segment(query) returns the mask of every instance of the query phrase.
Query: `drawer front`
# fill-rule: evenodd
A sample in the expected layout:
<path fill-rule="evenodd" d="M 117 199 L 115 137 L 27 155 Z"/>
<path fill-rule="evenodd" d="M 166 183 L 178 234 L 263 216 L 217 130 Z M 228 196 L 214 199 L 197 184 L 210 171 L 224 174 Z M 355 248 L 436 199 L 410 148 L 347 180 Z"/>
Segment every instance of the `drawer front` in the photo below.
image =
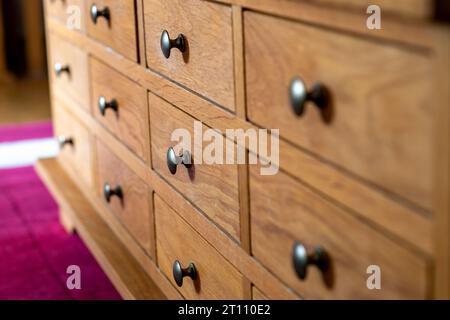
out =
<path fill-rule="evenodd" d="M 87 27 L 88 35 L 97 40 L 98 40 L 122 55 L 133 61 L 137 61 L 138 57 L 137 42 L 137 38 L 135 6 L 135 0 L 129 0 L 116 1 L 112 0 L 87 0 L 86 8 L 87 12 Z M 97 15 L 93 15 L 92 11 L 96 11 Z"/>
<path fill-rule="evenodd" d="M 82 108 L 89 111 L 89 91 L 88 68 L 88 60 L 87 53 L 70 43 L 54 35 L 49 35 L 49 46 L 50 50 L 49 54 L 50 70 L 50 74 L 52 86 L 52 91 L 69 96 L 73 100 Z"/>
<path fill-rule="evenodd" d="M 197 0 L 144 0 L 146 47 L 147 62 L 148 67 L 161 73 L 230 110 L 235 111 L 234 94 L 234 81 L 231 7 L 220 4 Z M 170 57 L 166 58 L 162 50 L 161 41 L 163 30 L 168 31 L 170 39 L 176 39 L 181 33 L 185 40 L 185 53 L 174 47 L 170 52 Z"/>
<path fill-rule="evenodd" d="M 51 17 L 55 18 L 68 27 L 72 29 L 83 31 L 85 30 L 85 4 L 84 0 L 45 0 L 46 11 Z"/>
<path fill-rule="evenodd" d="M 93 188 L 93 168 L 92 145 L 92 139 L 87 128 L 80 122 L 68 111 L 68 107 L 61 101 L 55 99 L 53 103 L 53 120 L 55 136 L 56 136 L 60 144 L 60 152 L 58 157 L 63 166 L 76 175 L 87 186 Z"/>
<path fill-rule="evenodd" d="M 238 182 L 237 165 L 217 165 L 196 164 L 199 157 L 194 154 L 195 148 L 202 148 L 202 142 L 194 140 L 194 123 L 195 119 L 153 94 L 149 93 L 150 120 L 152 148 L 152 161 L 153 169 L 157 172 L 181 193 L 192 202 L 215 222 L 235 238 L 240 240 L 239 213 Z M 182 153 L 182 147 L 177 148 L 178 142 L 171 141 L 172 133 L 181 129 L 189 132 L 191 137 L 191 143 L 195 143 L 196 147 L 190 144 L 193 163 L 189 168 L 179 164 L 174 175 L 169 170 L 167 156 L 169 148 L 173 147 L 177 156 Z M 208 128 L 199 124 L 203 131 Z M 203 146 L 208 145 L 204 142 Z"/>
<path fill-rule="evenodd" d="M 242 275 L 212 247 L 170 207 L 157 195 L 155 195 L 155 215 L 157 238 L 157 258 L 159 267 L 163 272 L 186 299 L 244 299 L 244 280 Z M 182 279 L 182 284 L 175 281 L 175 276 L 179 276 L 174 267 L 177 260 L 181 267 L 187 269 L 192 262 L 194 267 L 189 270 Z"/>
<path fill-rule="evenodd" d="M 154 244 L 152 234 L 153 209 L 151 191 L 144 181 L 140 178 L 124 163 L 119 159 L 99 140 L 96 141 L 97 154 L 98 192 L 105 204 L 119 219 L 126 227 L 130 233 L 145 250 L 151 255 Z"/>
<path fill-rule="evenodd" d="M 96 119 L 105 126 L 117 137 L 144 161 L 149 161 L 150 144 L 149 139 L 149 126 L 147 100 L 147 93 L 145 89 L 96 59 L 90 58 L 90 67 L 92 83 L 92 109 Z"/>
<path fill-rule="evenodd" d="M 250 172 L 251 224 L 252 250 L 254 256 L 284 282 L 304 298 L 333 299 L 427 299 L 427 283 L 428 269 L 426 261 L 392 241 L 346 212 L 314 193 L 284 173 L 273 176 L 261 176 L 257 167 L 251 167 Z M 377 286 L 378 271 L 367 270 L 372 266 L 379 266 L 381 273 L 381 289 L 368 290 L 367 283 Z M 317 246 L 322 248 L 326 254 L 320 259 L 316 258 L 317 265 L 325 266 L 321 269 L 313 264 Z M 294 268 L 294 261 L 299 265 L 298 273 Z M 305 261 L 312 263 L 304 269 Z M 304 250 L 310 258 L 305 260 Z M 306 278 L 301 278 L 305 270 Z M 294 247 L 297 251 L 294 260 Z M 372 274 L 377 276 L 369 279 Z"/>
<path fill-rule="evenodd" d="M 432 76 L 431 63 L 427 56 L 406 51 L 400 48 L 313 27 L 249 12 L 245 12 L 245 31 L 248 116 L 253 123 L 263 127 L 280 129 L 280 135 L 291 142 L 335 163 L 378 185 L 427 209 L 431 209 L 432 171 L 432 126 L 433 108 L 430 88 Z M 295 114 L 290 100 L 295 101 L 296 111 L 301 111 L 301 94 L 304 87 L 311 93 L 315 83 L 322 83 L 329 91 L 328 104 L 322 103 L 311 95 L 302 115 Z M 305 87 L 297 80 L 303 79 Z"/>

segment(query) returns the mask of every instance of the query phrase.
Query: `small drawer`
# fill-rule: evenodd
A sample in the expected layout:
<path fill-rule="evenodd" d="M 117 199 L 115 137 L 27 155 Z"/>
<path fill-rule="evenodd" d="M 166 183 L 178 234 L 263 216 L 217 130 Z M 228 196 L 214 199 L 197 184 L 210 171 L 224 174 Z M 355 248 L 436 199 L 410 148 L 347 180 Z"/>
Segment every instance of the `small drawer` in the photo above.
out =
<path fill-rule="evenodd" d="M 157 258 L 159 267 L 186 299 L 244 299 L 244 280 L 242 275 L 212 247 L 184 220 L 167 204 L 155 193 L 155 215 L 157 239 Z"/>
<path fill-rule="evenodd" d="M 55 18 L 65 25 L 69 28 L 80 31 L 85 32 L 85 0 L 45 0 L 46 10 L 49 16 Z"/>
<path fill-rule="evenodd" d="M 152 191 L 140 177 L 135 174 L 132 170 L 108 149 L 98 138 L 96 142 L 97 156 L 98 192 L 105 204 L 119 219 L 123 223 L 130 233 L 149 255 L 153 256 L 154 248 L 152 223 L 153 219 Z"/>
<path fill-rule="evenodd" d="M 324 199 L 282 172 L 275 176 L 261 176 L 257 166 L 253 166 L 250 171 L 251 234 L 253 255 L 278 277 L 302 297 L 310 299 L 424 299 L 428 297 L 428 263 L 423 257 L 411 252 L 359 220 L 351 214 Z M 379 283 L 382 289 L 376 289 Z"/>
<path fill-rule="evenodd" d="M 49 46 L 50 50 L 49 55 L 49 64 L 52 87 L 52 91 L 61 94 L 65 94 L 78 104 L 82 108 L 89 111 L 89 92 L 88 69 L 88 58 L 87 53 L 83 51 L 69 42 L 57 36 L 49 34 Z"/>
<path fill-rule="evenodd" d="M 149 126 L 147 99 L 147 91 L 118 72 L 98 60 L 90 58 L 90 66 L 92 86 L 92 108 L 95 118 L 106 127 L 130 149 L 146 162 L 148 162 L 150 157 Z"/>
<path fill-rule="evenodd" d="M 202 142 L 194 142 L 199 136 L 194 140 L 194 129 L 195 119 L 177 108 L 149 92 L 149 100 L 152 153 L 152 168 L 215 222 L 236 239 L 240 240 L 239 211 L 238 182 L 237 165 L 201 164 L 197 161 L 199 153 L 201 157 L 203 151 Z M 191 139 L 189 158 L 192 164 L 188 165 L 179 164 L 173 168 L 174 172 L 170 171 L 169 166 L 172 162 L 170 161 L 169 152 L 172 147 L 175 156 L 181 155 L 183 150 L 178 141 L 172 141 L 171 137 L 175 130 L 189 132 Z M 202 132 L 208 128 L 203 126 L 198 122 L 196 126 L 200 126 Z M 195 153 L 195 149 L 202 149 L 200 152 Z M 201 139 L 204 133 L 200 133 Z"/>
<path fill-rule="evenodd" d="M 89 36 L 101 42 L 127 58 L 134 61 L 138 61 L 137 38 L 136 21 L 135 4 L 135 0 L 123 0 L 119 1 L 109 0 L 87 0 L 86 8 L 87 12 L 87 31 Z"/>
<path fill-rule="evenodd" d="M 234 90 L 234 72 L 232 34 L 232 24 L 231 7 L 221 4 L 198 0 L 144 0 L 144 14 L 147 64 L 149 68 L 165 75 L 177 82 L 210 99 L 231 111 L 235 111 Z"/>
<path fill-rule="evenodd" d="M 433 125 L 434 109 L 431 89 L 433 74 L 430 56 L 423 52 L 409 51 L 402 47 L 311 26 L 251 12 L 245 12 L 246 83 L 247 91 L 248 115 L 250 121 L 264 128 L 280 129 L 280 135 L 294 144 L 300 146 L 329 161 L 425 209 L 432 209 L 432 187 Z"/>
<path fill-rule="evenodd" d="M 53 99 L 53 119 L 55 135 L 60 146 L 60 152 L 58 156 L 61 164 L 71 172 L 75 176 L 80 179 L 82 183 L 88 187 L 93 188 L 93 168 L 92 145 L 92 138 L 87 128 L 74 116 L 70 112 L 68 107 L 61 100 Z"/>

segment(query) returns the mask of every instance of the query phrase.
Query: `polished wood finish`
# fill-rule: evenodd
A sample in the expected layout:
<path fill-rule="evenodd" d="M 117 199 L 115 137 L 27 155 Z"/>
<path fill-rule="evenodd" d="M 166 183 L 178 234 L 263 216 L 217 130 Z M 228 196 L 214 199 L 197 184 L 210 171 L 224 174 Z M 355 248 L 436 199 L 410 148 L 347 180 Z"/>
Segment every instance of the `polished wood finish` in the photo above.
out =
<path fill-rule="evenodd" d="M 252 241 L 252 253 L 259 260 L 305 298 L 322 299 L 381 299 L 423 299 L 428 296 L 427 277 L 427 261 L 419 256 L 410 252 L 350 215 L 338 207 L 316 195 L 290 177 L 281 173 L 275 176 L 261 176 L 257 167 L 251 167 L 250 172 L 250 193 L 252 218 L 251 223 Z M 292 253 L 295 242 L 303 244 L 309 251 L 318 246 L 324 247 L 330 257 L 331 263 L 327 272 L 323 273 L 313 266 L 309 267 L 306 280 L 300 280 L 294 270 Z M 381 290 L 370 290 L 365 286 L 369 276 L 366 271 L 372 264 L 381 268 L 383 277 Z"/>
<path fill-rule="evenodd" d="M 185 268 L 190 262 L 194 262 L 199 278 L 195 281 L 185 277 L 182 287 L 178 289 L 186 299 L 242 299 L 244 290 L 243 285 L 243 276 L 212 247 L 185 221 L 159 197 L 155 195 L 155 217 L 157 232 L 157 252 L 158 264 L 168 278 L 173 279 L 172 268 L 173 264 L 177 259 Z"/>
<path fill-rule="evenodd" d="M 146 273 L 112 230 L 105 223 L 99 216 L 96 210 L 61 166 L 59 161 L 52 159 L 38 161 L 36 167 L 37 171 L 65 213 L 70 214 L 73 222 L 78 233 L 91 251 L 116 288 L 123 297 L 127 299 L 164 299 L 165 297 L 156 284 Z"/>
<path fill-rule="evenodd" d="M 231 7 L 203 1 L 193 0 L 144 0 L 144 13 L 147 63 L 149 68 L 166 76 L 186 87 L 215 102 L 231 111 L 235 110 L 233 70 L 233 53 L 231 17 Z M 176 38 L 181 32 L 187 39 L 187 50 L 184 54 L 173 48 L 170 58 L 166 59 L 162 53 L 160 43 L 162 30 L 167 30 L 172 38 Z"/>
<path fill-rule="evenodd" d="M 117 91 L 148 91 L 148 111 L 128 121 L 128 132 L 148 120 L 151 133 L 148 148 L 155 148 L 155 140 L 161 152 L 148 152 L 147 160 L 137 153 L 127 141 L 82 108 L 77 107 L 64 89 L 52 90 L 54 105 L 62 101 L 97 141 L 92 151 L 99 171 L 100 143 L 140 180 L 139 184 L 155 196 L 176 219 L 157 225 L 151 238 L 154 244 L 162 240 L 169 250 L 144 249 L 121 220 L 111 210 L 98 194 L 86 188 L 75 171 L 67 168 L 66 172 L 125 247 L 168 298 L 179 299 L 201 295 L 229 279 L 225 276 L 196 292 L 191 286 L 188 294 L 177 289 L 171 276 L 173 260 L 160 270 L 159 255 L 182 250 L 182 242 L 200 238 L 218 260 L 223 259 L 239 276 L 239 285 L 231 285 L 239 290 L 239 298 L 265 297 L 275 299 L 356 297 L 361 298 L 425 298 L 448 297 L 448 228 L 447 185 L 445 175 L 446 158 L 430 163 L 442 155 L 448 142 L 445 113 L 441 113 L 448 103 L 444 97 L 447 74 L 442 71 L 446 55 L 440 44 L 448 44 L 448 29 L 439 40 L 434 38 L 436 31 L 432 23 L 424 20 L 431 5 L 406 8 L 404 2 L 390 3 L 383 13 L 383 31 L 369 31 L 365 25 L 364 2 L 359 0 L 342 1 L 326 0 L 307 1 L 275 0 L 158 1 L 138 0 L 135 4 L 137 59 L 128 58 L 103 41 L 62 27 L 61 20 L 48 17 L 47 32 L 72 43 L 113 74 L 119 74 L 130 84 L 128 89 L 110 76 L 110 85 Z M 174 128 L 192 129 L 194 118 L 203 122 L 203 128 L 226 129 L 254 129 L 268 125 L 250 121 L 252 87 L 248 86 L 249 64 L 265 58 L 265 50 L 248 62 L 249 47 L 263 48 L 269 44 L 247 37 L 248 15 L 266 16 L 275 23 L 249 25 L 257 36 L 270 25 L 265 37 L 274 40 L 274 32 L 281 30 L 280 38 L 286 46 L 274 52 L 269 64 L 280 64 L 280 56 L 292 59 L 293 68 L 304 61 L 311 61 L 307 68 L 311 73 L 326 60 L 330 68 L 323 79 L 337 79 L 340 67 L 332 63 L 335 59 L 348 70 L 362 74 L 360 82 L 333 82 L 348 95 L 339 104 L 361 106 L 355 109 L 365 115 L 343 123 L 355 133 L 349 136 L 335 130 L 343 114 L 338 108 L 333 122 L 320 126 L 314 107 L 308 105 L 306 119 L 297 119 L 302 123 L 311 118 L 316 121 L 314 127 L 292 126 L 289 118 L 282 118 L 280 149 L 280 173 L 274 177 L 260 177 L 257 169 L 246 165 L 229 168 L 200 165 L 201 170 L 212 170 L 214 179 L 189 180 L 185 166 L 177 168 L 184 180 L 168 173 L 165 158 L 171 133 Z M 354 164 L 351 157 L 363 159 L 363 155 L 345 155 L 346 148 L 353 148 L 368 124 L 375 123 L 372 137 L 391 137 L 378 152 L 391 152 L 391 160 L 402 160 L 388 164 L 384 170 L 410 170 L 426 160 L 425 172 L 415 173 L 418 184 L 409 186 L 406 180 L 398 182 L 398 173 L 378 182 L 371 178 L 384 168 L 375 167 L 377 157 Z M 153 37 L 151 48 L 163 60 L 159 44 L 162 29 L 155 31 L 163 20 L 176 28 L 169 33 L 174 39 L 184 28 L 195 31 L 188 38 L 200 54 L 211 56 L 219 45 L 222 63 L 209 67 L 210 59 L 191 71 L 194 51 L 190 51 L 188 64 L 184 65 L 176 49 L 165 63 L 179 63 L 174 69 L 162 64 L 149 65 L 149 38 Z M 318 241 L 325 243 L 335 263 L 334 286 L 326 288 L 313 266 L 303 283 L 294 275 L 286 243 L 305 237 L 308 249 Z M 376 62 L 356 68 L 347 60 L 339 60 L 339 54 L 348 54 L 348 47 L 373 48 L 381 66 L 373 70 L 383 70 L 382 60 L 386 54 L 393 59 L 383 65 L 386 70 L 394 65 L 402 71 L 391 85 L 382 86 L 391 93 L 381 96 L 378 109 L 365 109 L 364 88 L 374 87 L 379 79 L 389 79 L 390 73 L 368 77 L 366 72 L 374 68 Z M 408 134 L 415 138 L 418 133 L 406 125 L 398 114 L 406 109 L 398 103 L 419 96 L 427 100 L 422 120 L 415 108 L 406 111 L 411 124 L 428 123 L 428 127 L 417 126 L 417 130 L 425 132 L 426 143 L 439 140 L 438 148 L 427 146 L 431 155 L 421 155 L 404 164 L 406 154 L 415 155 L 414 148 L 404 137 Z M 364 288 L 368 274 L 363 266 L 374 260 L 382 265 L 382 289 L 378 293 Z M 271 82 L 281 74 L 256 71 L 260 74 L 258 86 L 267 85 L 263 95 L 280 97 L 279 84 Z M 337 158 L 320 153 L 326 142 L 327 130 L 350 141 L 330 151 L 339 154 Z M 297 34 L 290 33 L 298 28 L 307 35 L 309 55 L 298 51 Z M 222 25 L 229 37 L 222 38 L 211 32 L 216 27 L 197 29 L 197 22 Z M 264 111 L 266 118 L 277 119 L 277 112 L 286 112 L 280 103 Z M 179 220 L 186 231 L 172 237 L 169 226 Z M 378 111 L 387 106 L 392 109 L 381 118 L 367 111 Z M 334 46 L 333 50 L 315 50 L 320 42 L 326 48 L 325 39 Z M 410 97 L 399 93 L 405 91 L 398 83 L 404 84 L 409 82 L 414 90 L 406 90 Z M 233 84 L 226 90 L 210 90 L 225 82 Z M 95 93 L 87 96 L 89 108 L 95 107 Z M 441 71 L 436 85 L 430 77 L 436 77 L 433 64 Z M 261 227 L 255 224 L 262 221 L 266 236 L 262 237 Z M 256 147 L 244 146 L 252 153 L 259 153 Z M 272 238 L 265 253 L 260 247 Z M 375 172 L 360 172 L 360 167 L 371 168 Z M 211 256 L 200 254 L 209 266 Z M 362 57 L 361 51 L 350 50 L 352 55 Z M 407 60 L 413 65 L 408 69 L 401 67 Z M 164 10 L 151 12 L 149 4 Z M 205 45 L 200 39 L 210 39 L 212 46 Z M 406 81 L 403 75 L 418 71 Z M 233 102 L 228 106 L 214 97 Z M 423 148 L 423 140 L 417 141 L 416 148 Z M 299 140 L 291 138 L 299 132 L 303 133 Z M 393 145 L 397 146 L 398 157 L 392 153 Z M 362 153 L 367 151 L 367 139 L 363 144 Z M 254 194 L 255 181 L 262 181 Z M 195 72 L 205 72 L 200 81 Z M 171 12 L 170 16 L 162 17 L 161 12 Z M 432 133 L 434 127 L 441 128 L 439 133 Z M 400 272 L 406 264 L 410 271 Z M 180 10 L 186 8 L 199 8 L 194 11 Z M 398 190 L 405 183 L 408 190 Z M 370 57 L 354 61 L 371 61 Z M 306 79 L 309 85 L 316 77 Z M 321 142 L 307 145 L 304 141 Z M 353 115 L 344 108 L 346 116 Z M 218 202 L 223 208 L 214 208 Z M 420 75 L 431 76 L 424 80 Z"/>
<path fill-rule="evenodd" d="M 245 25 L 248 114 L 250 121 L 267 128 L 281 128 L 280 135 L 291 142 L 308 150 L 428 210 L 431 208 L 432 179 L 431 165 L 432 149 L 431 145 L 434 107 L 430 102 L 432 95 L 430 79 L 433 73 L 431 60 L 428 54 L 417 53 L 321 29 L 248 12 L 245 16 Z M 316 82 L 322 82 L 330 91 L 331 99 L 329 107 L 321 111 L 311 103 L 307 105 L 305 113 L 301 118 L 295 115 L 289 103 L 289 84 L 296 77 L 302 78 L 310 88 Z"/>
<path fill-rule="evenodd" d="M 262 293 L 257 287 L 253 286 L 252 289 L 252 299 L 255 300 L 268 300 L 267 296 Z"/>
<path fill-rule="evenodd" d="M 147 100 L 147 93 L 145 89 L 135 84 L 123 75 L 96 59 L 91 58 L 90 61 L 90 75 L 92 83 L 92 95 L 91 108 L 96 119 L 104 125 L 127 146 L 141 158 L 145 161 L 150 161 L 150 146 L 148 113 Z M 108 103 L 113 99 L 117 101 L 118 107 L 118 111 L 110 110 L 106 110 L 105 115 L 102 115 L 97 102 L 102 95 Z"/>
<path fill-rule="evenodd" d="M 55 35 L 51 35 L 48 37 L 49 55 L 49 74 L 52 87 L 51 91 L 63 92 L 70 96 L 75 101 L 79 104 L 80 107 L 89 110 L 89 85 L 88 62 L 88 54 L 69 42 Z M 54 68 L 57 63 L 70 68 L 70 74 L 64 73 L 58 77 L 55 73 Z"/>
<path fill-rule="evenodd" d="M 208 144 L 201 141 L 194 141 L 194 119 L 155 95 L 149 92 L 149 99 L 152 145 L 152 161 L 153 169 L 204 212 L 209 217 L 236 239 L 240 239 L 239 216 L 238 171 L 237 165 L 199 164 L 203 154 L 196 155 L 195 150 L 200 148 L 203 152 L 203 147 Z M 177 141 L 171 141 L 172 132 L 180 128 L 187 130 L 191 135 L 191 153 L 193 157 L 193 166 L 189 169 L 180 164 L 175 175 L 171 174 L 167 166 L 167 150 L 173 146 L 177 155 L 183 150 Z M 201 125 L 203 132 L 209 128 Z"/>
<path fill-rule="evenodd" d="M 121 55 L 137 63 L 138 55 L 136 24 L 135 7 L 135 0 L 125 0 L 121 1 L 107 0 L 86 0 L 86 8 L 87 32 L 89 36 L 99 41 Z M 100 11 L 108 6 L 110 13 L 110 19 L 108 20 L 100 17 L 95 25 L 90 16 L 90 12 L 92 4 L 96 4 Z"/>
<path fill-rule="evenodd" d="M 450 75 L 448 71 L 450 68 L 450 43 L 448 36 L 449 28 L 442 28 L 437 31 L 436 36 L 436 42 L 440 44 L 437 54 L 436 73 L 435 83 L 441 94 L 434 97 L 434 102 L 438 105 L 442 106 L 436 114 L 435 119 L 437 124 L 435 128 L 436 139 L 435 142 L 435 152 L 438 156 L 435 157 L 434 175 L 436 181 L 434 202 L 436 215 L 434 233 L 434 240 L 436 256 L 436 275 L 434 284 L 436 289 L 436 298 L 441 299 L 449 299 L 450 295 L 450 191 L 450 168 L 449 164 L 450 160 L 450 92 L 448 89 L 450 86 Z"/>
<path fill-rule="evenodd" d="M 84 184 L 90 188 L 93 188 L 94 179 L 93 176 L 93 164 L 94 166 L 92 151 L 91 137 L 87 127 L 74 116 L 70 112 L 67 105 L 61 101 L 54 104 L 52 110 L 53 121 L 54 127 L 54 131 L 56 138 L 63 137 L 73 139 L 73 145 L 67 145 L 62 148 L 58 156 L 61 163 L 67 170 L 76 172 L 78 179 L 81 179 Z"/>
<path fill-rule="evenodd" d="M 58 20 L 67 27 L 78 31 L 85 32 L 86 28 L 86 20 L 89 16 L 85 12 L 85 0 L 45 0 L 45 4 L 46 10 L 48 15 L 53 17 Z M 76 22 L 80 22 L 79 26 L 76 25 Z"/>
<path fill-rule="evenodd" d="M 98 183 L 97 188 L 98 192 L 98 196 L 106 202 L 104 195 L 104 186 L 106 182 L 113 188 L 120 186 L 123 193 L 123 199 L 113 196 L 107 205 L 110 209 L 122 222 L 137 241 L 151 256 L 154 252 L 153 211 L 153 206 L 151 198 L 151 191 L 142 180 L 107 148 L 104 144 L 97 140 L 96 146 L 97 154 L 97 161 Z"/>

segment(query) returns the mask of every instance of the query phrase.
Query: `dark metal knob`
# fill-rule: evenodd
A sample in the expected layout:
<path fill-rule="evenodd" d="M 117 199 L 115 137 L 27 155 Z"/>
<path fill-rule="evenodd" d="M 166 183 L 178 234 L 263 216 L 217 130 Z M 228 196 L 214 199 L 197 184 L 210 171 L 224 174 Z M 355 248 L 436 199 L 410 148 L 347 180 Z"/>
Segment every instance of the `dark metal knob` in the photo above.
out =
<path fill-rule="evenodd" d="M 181 53 L 185 52 L 186 48 L 186 42 L 185 38 L 183 34 L 179 34 L 177 38 L 175 39 L 170 39 L 170 37 L 168 31 L 164 30 L 161 36 L 161 49 L 164 55 L 167 59 L 170 57 L 171 51 L 173 48 L 177 48 Z"/>
<path fill-rule="evenodd" d="M 303 245 L 299 243 L 295 243 L 293 250 L 293 262 L 295 270 L 299 278 L 303 280 L 306 278 L 308 266 L 313 265 L 319 268 L 322 272 L 326 272 L 329 266 L 329 256 L 323 248 L 319 246 L 316 247 L 312 253 L 308 253 L 306 249 Z"/>
<path fill-rule="evenodd" d="M 109 22 L 110 18 L 110 11 L 108 7 L 106 7 L 103 9 L 102 10 L 98 9 L 97 5 L 93 3 L 90 9 L 91 18 L 94 24 L 97 24 L 97 21 L 99 17 L 103 17 L 104 18 Z"/>
<path fill-rule="evenodd" d="M 320 83 L 315 83 L 309 92 L 304 81 L 300 78 L 296 78 L 291 81 L 289 90 L 290 102 L 293 109 L 295 113 L 299 116 L 303 115 L 305 108 L 306 103 L 309 101 L 313 102 L 319 109 L 323 109 L 327 106 L 328 102 L 328 96 L 327 91 L 324 85 Z"/>
<path fill-rule="evenodd" d="M 73 138 L 61 135 L 57 137 L 57 141 L 60 148 L 61 149 L 63 149 L 66 145 L 70 145 L 73 146 L 74 144 L 74 140 Z"/>
<path fill-rule="evenodd" d="M 182 268 L 182 267 L 181 263 L 177 260 L 176 260 L 173 265 L 173 276 L 176 283 L 179 287 L 182 287 L 183 283 L 183 278 L 185 277 L 189 277 L 193 280 L 195 281 L 197 279 L 198 275 L 197 270 L 195 266 L 192 262 L 189 264 L 187 268 Z"/>
<path fill-rule="evenodd" d="M 104 196 L 105 200 L 109 203 L 110 202 L 112 197 L 115 196 L 116 196 L 121 199 L 123 199 L 123 195 L 122 188 L 119 186 L 113 188 L 109 185 L 111 184 L 105 183 L 103 188 Z"/>
<path fill-rule="evenodd" d="M 100 112 L 104 117 L 107 109 L 111 109 L 115 111 L 116 113 L 118 110 L 118 104 L 117 100 L 114 99 L 108 102 L 104 96 L 100 96 L 98 100 L 98 105 Z"/>
<path fill-rule="evenodd" d="M 184 151 L 181 155 L 177 155 L 172 147 L 170 147 L 167 152 L 167 165 L 169 169 L 169 170 L 173 175 L 176 174 L 177 168 L 178 165 L 183 164 L 186 168 L 190 168 L 192 164 L 192 157 L 189 151 Z"/>
<path fill-rule="evenodd" d="M 56 63 L 54 66 L 54 71 L 57 77 L 61 76 L 64 73 L 68 73 L 66 74 L 70 75 L 70 69 L 69 65 L 63 65 L 60 63 Z"/>

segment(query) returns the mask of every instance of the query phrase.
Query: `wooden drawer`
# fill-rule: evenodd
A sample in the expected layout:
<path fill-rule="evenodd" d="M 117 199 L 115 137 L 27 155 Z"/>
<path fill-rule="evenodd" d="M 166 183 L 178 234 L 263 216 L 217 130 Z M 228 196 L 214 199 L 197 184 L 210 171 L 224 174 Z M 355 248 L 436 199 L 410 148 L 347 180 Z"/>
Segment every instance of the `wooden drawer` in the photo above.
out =
<path fill-rule="evenodd" d="M 178 289 L 183 296 L 187 299 L 244 299 L 244 280 L 242 275 L 210 245 L 185 221 L 157 195 L 155 193 L 155 215 L 157 239 L 157 258 L 159 267 Z M 179 288 L 174 279 L 174 264 L 177 260 L 184 269 L 191 263 L 195 265 L 197 277 L 195 281 L 187 276 L 183 278 L 182 286 Z"/>
<path fill-rule="evenodd" d="M 87 12 L 87 27 L 88 35 L 98 40 L 122 55 L 134 61 L 138 61 L 137 38 L 135 4 L 135 0 L 124 0 L 120 1 L 108 0 L 87 0 L 86 8 Z M 94 5 L 99 13 L 107 9 L 109 13 L 109 19 L 102 15 L 97 17 L 96 24 L 91 16 Z"/>
<path fill-rule="evenodd" d="M 250 170 L 251 225 L 252 251 L 255 257 L 284 282 L 304 298 L 347 299 L 423 299 L 428 297 L 428 266 L 423 258 L 407 250 L 343 210 L 314 193 L 292 178 L 281 172 L 275 176 L 261 176 L 257 167 L 253 166 Z M 295 243 L 302 244 L 310 255 L 318 245 L 329 255 L 330 266 L 327 272 L 322 272 L 315 266 L 308 266 L 305 280 L 300 279 L 294 268 L 293 252 Z M 381 289 L 368 290 L 366 284 L 371 274 L 366 273 L 369 266 L 378 266 L 381 271 Z M 392 223 L 407 223 L 407 221 L 396 222 Z"/>
<path fill-rule="evenodd" d="M 167 76 L 177 82 L 208 98 L 230 110 L 235 111 L 234 92 L 234 75 L 231 8 L 225 5 L 197 0 L 144 0 L 146 51 L 148 67 Z M 161 37 L 164 30 L 168 31 L 171 39 L 177 38 L 179 34 L 184 35 L 186 42 L 186 49 L 184 53 L 174 47 L 171 51 L 170 58 L 165 57 L 161 48 Z"/>
<path fill-rule="evenodd" d="M 199 165 L 198 157 L 194 153 L 194 145 L 191 143 L 191 154 L 194 154 L 193 165 L 189 168 L 179 165 L 175 174 L 170 173 L 167 163 L 167 155 L 169 147 L 174 147 L 176 154 L 181 154 L 181 148 L 177 148 L 178 142 L 171 141 L 172 134 L 176 129 L 187 130 L 192 137 L 191 142 L 195 143 L 197 147 L 201 147 L 202 141 L 194 142 L 194 123 L 195 119 L 153 94 L 149 93 L 150 120 L 152 151 L 152 168 L 162 176 L 181 193 L 185 196 L 215 222 L 236 239 L 240 240 L 238 182 L 237 165 L 220 165 L 216 164 L 210 165 L 203 164 Z M 208 128 L 200 126 L 204 130 Z"/>
<path fill-rule="evenodd" d="M 154 251 L 153 232 L 153 209 L 151 191 L 144 181 L 138 176 L 124 163 L 113 154 L 98 138 L 96 142 L 97 152 L 97 164 L 98 184 L 97 188 L 100 196 L 108 208 L 115 214 L 141 246 L 152 256 Z M 104 191 L 107 184 L 113 191 L 108 203 L 108 194 Z"/>
<path fill-rule="evenodd" d="M 46 10 L 49 16 L 51 16 L 67 26 L 75 30 L 84 31 L 85 29 L 85 4 L 84 0 L 45 0 Z M 79 27 L 77 24 L 79 21 Z"/>
<path fill-rule="evenodd" d="M 432 101 L 431 87 L 433 75 L 429 56 L 422 52 L 407 51 L 403 48 L 322 29 L 251 12 L 245 12 L 245 39 L 248 115 L 251 122 L 263 127 L 280 129 L 280 135 L 294 144 L 303 147 L 353 173 L 426 209 L 431 209 L 432 173 L 432 128 L 434 109 Z M 303 116 L 297 116 L 291 107 L 290 96 L 291 81 L 297 78 L 303 79 L 309 91 L 314 83 L 322 83 L 328 89 L 331 103 L 321 111 L 313 102 L 307 102 Z"/>
<path fill-rule="evenodd" d="M 92 83 L 92 107 L 96 119 L 104 125 L 117 137 L 135 153 L 142 159 L 148 162 L 150 157 L 149 126 L 147 99 L 147 91 L 118 72 L 98 60 L 91 58 L 90 63 L 90 67 Z"/>
<path fill-rule="evenodd" d="M 89 187 L 93 188 L 93 168 L 92 145 L 92 139 L 87 128 L 76 118 L 70 113 L 67 106 L 60 100 L 54 99 L 53 102 L 53 122 L 55 135 L 60 142 L 60 147 L 61 149 L 58 157 L 62 165 L 75 176 L 80 179 L 83 184 Z"/>
<path fill-rule="evenodd" d="M 73 100 L 82 108 L 89 111 L 89 90 L 88 67 L 88 60 L 87 53 L 70 43 L 54 35 L 49 35 L 49 46 L 50 50 L 49 54 L 50 74 L 52 86 L 52 91 L 69 96 Z M 55 72 L 58 67 L 60 72 Z"/>

